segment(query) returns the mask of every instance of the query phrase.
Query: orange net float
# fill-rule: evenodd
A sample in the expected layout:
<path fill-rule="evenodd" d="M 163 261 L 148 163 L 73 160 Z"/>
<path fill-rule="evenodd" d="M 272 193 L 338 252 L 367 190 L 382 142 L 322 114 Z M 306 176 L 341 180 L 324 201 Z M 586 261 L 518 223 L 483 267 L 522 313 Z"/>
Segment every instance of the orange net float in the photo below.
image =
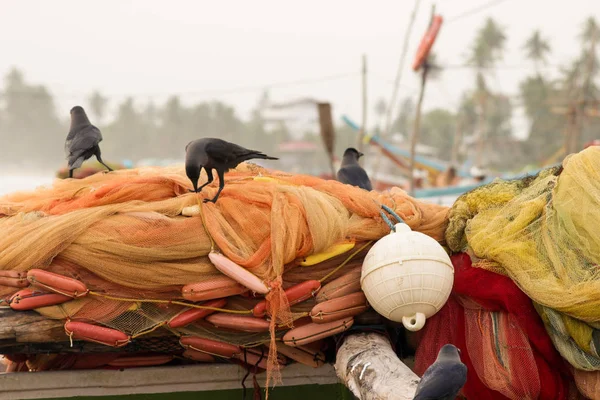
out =
<path fill-rule="evenodd" d="M 414 71 L 417 71 L 423 64 L 429 55 L 431 49 L 436 39 L 442 23 L 443 19 L 441 15 L 437 15 L 433 17 L 432 22 L 421 41 L 414 61 L 412 67 Z"/>
<path fill-rule="evenodd" d="M 300 346 L 296 346 L 296 348 L 299 348 L 307 352 L 312 353 L 317 353 L 325 350 L 325 349 L 328 345 L 328 344 L 325 339 L 321 339 Z"/>
<path fill-rule="evenodd" d="M 295 347 L 289 346 L 283 343 L 279 343 L 277 346 L 277 351 L 287 357 L 299 363 L 315 368 L 322 366 L 325 362 L 325 356 L 322 352 L 318 351 L 314 352 L 308 351 L 304 348 L 300 347 Z"/>
<path fill-rule="evenodd" d="M 215 357 L 209 354 L 189 348 L 182 353 L 183 357 L 191 360 L 199 362 L 212 363 L 216 361 Z"/>
<path fill-rule="evenodd" d="M 96 354 L 78 354 L 74 363 L 71 368 L 74 369 L 95 369 L 106 365 L 113 360 L 120 356 L 119 354 L 111 353 L 98 353 Z"/>
<path fill-rule="evenodd" d="M 64 326 L 65 332 L 71 339 L 88 341 L 102 344 L 113 347 L 122 347 L 126 345 L 131 341 L 131 337 L 123 332 L 113 329 L 96 325 L 78 321 L 67 321 Z"/>
<path fill-rule="evenodd" d="M 177 328 L 185 326 L 191 323 L 199 320 L 217 311 L 210 309 L 204 309 L 192 308 L 186 310 L 170 319 L 167 325 L 170 328 Z M 222 308 L 227 303 L 227 299 L 217 299 L 202 304 L 202 306 L 210 307 L 215 308 Z"/>
<path fill-rule="evenodd" d="M 349 294 L 361 291 L 361 286 L 360 281 L 362 270 L 362 266 L 358 266 L 344 275 L 326 284 L 317 294 L 316 299 L 317 303 L 321 303 L 325 301 L 348 295 Z"/>
<path fill-rule="evenodd" d="M 166 364 L 174 359 L 174 355 L 164 354 L 159 354 L 155 355 L 142 355 L 124 356 L 120 356 L 113 360 L 106 364 L 113 367 L 126 368 L 139 367 L 150 366 L 154 366 Z"/>
<path fill-rule="evenodd" d="M 367 310 L 369 306 L 365 295 L 362 291 L 326 301 L 318 304 L 311 310 L 310 315 L 313 322 L 319 324 L 326 323 L 358 315 Z"/>
<path fill-rule="evenodd" d="M 237 315 L 220 312 L 212 314 L 205 318 L 206 320 L 218 328 L 224 328 L 238 331 L 249 332 L 269 332 L 270 322 L 264 319 L 251 316 Z"/>
<path fill-rule="evenodd" d="M 237 282 L 256 293 L 265 294 L 269 292 L 269 288 L 256 276 L 243 267 L 230 260 L 222 254 L 211 251 L 208 256 L 210 260 L 218 270 Z"/>
<path fill-rule="evenodd" d="M 76 298 L 86 296 L 89 291 L 86 285 L 82 281 L 51 272 L 39 269 L 30 269 L 27 274 L 27 280 L 34 286 L 43 288 L 72 298 Z"/>
<path fill-rule="evenodd" d="M 0 271 L 0 286 L 4 286 L 18 288 L 24 288 L 30 285 L 27 279 L 27 274 L 24 272 L 15 271 L 11 270 L 5 271 Z"/>
<path fill-rule="evenodd" d="M 355 320 L 352 317 L 344 319 L 321 324 L 311 323 L 289 330 L 283 337 L 283 343 L 293 347 L 302 346 L 312 342 L 344 332 L 352 326 Z"/>
<path fill-rule="evenodd" d="M 285 290 L 284 293 L 287 298 L 289 305 L 292 306 L 315 296 L 321 287 L 321 283 L 316 280 L 310 280 L 305 282 L 295 285 Z M 252 310 L 255 317 L 264 317 L 267 313 L 267 301 L 263 300 L 257 304 Z"/>
<path fill-rule="evenodd" d="M 203 282 L 199 282 L 185 285 L 182 289 L 182 297 L 187 300 L 192 301 L 204 301 L 228 297 L 241 294 L 248 291 L 248 289 L 229 277 L 225 276 L 218 276 Z"/>
<path fill-rule="evenodd" d="M 180 338 L 179 342 L 182 347 L 207 354 L 224 358 L 233 358 L 235 354 L 238 354 L 242 352 L 241 348 L 238 346 L 214 340 L 193 336 L 185 336 Z"/>
<path fill-rule="evenodd" d="M 9 298 L 8 302 L 10 307 L 14 310 L 22 311 L 27 310 L 32 310 L 37 308 L 61 304 L 71 300 L 73 298 L 61 294 L 45 292 L 29 288 L 17 292 Z"/>

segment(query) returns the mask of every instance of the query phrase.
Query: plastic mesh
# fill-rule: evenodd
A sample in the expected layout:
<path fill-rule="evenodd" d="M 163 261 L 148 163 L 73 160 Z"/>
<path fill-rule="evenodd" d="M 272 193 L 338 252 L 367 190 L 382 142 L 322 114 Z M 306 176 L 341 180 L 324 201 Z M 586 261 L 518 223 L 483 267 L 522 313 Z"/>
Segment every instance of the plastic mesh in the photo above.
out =
<path fill-rule="evenodd" d="M 359 265 L 369 247 L 365 248 L 342 268 L 338 268 L 358 248 L 389 233 L 389 228 L 380 216 L 381 204 L 389 206 L 413 229 L 443 241 L 448 208 L 416 201 L 399 188 L 383 193 L 369 192 L 333 181 L 266 170 L 249 164 L 244 164 L 226 175 L 226 185 L 217 203 L 201 204 L 201 198 L 214 196 L 218 183 L 207 186 L 200 195 L 189 193 L 190 184 L 181 166 L 165 168 L 144 168 L 96 174 L 80 180 L 58 180 L 50 187 L 8 195 L 0 199 L 0 266 L 2 270 L 26 271 L 33 268 L 44 269 L 81 280 L 92 291 L 85 297 L 56 306 L 36 309 L 50 318 L 90 321 L 112 327 L 135 337 L 156 329 L 183 310 L 181 287 L 194 283 L 207 289 L 218 288 L 223 276 L 207 258 L 213 243 L 227 258 L 255 274 L 272 289 L 267 297 L 272 322 L 270 333 L 252 334 L 213 328 L 207 323 L 196 323 L 174 331 L 176 335 L 193 334 L 248 346 L 271 341 L 269 362 L 272 370 L 276 369 L 274 339 L 285 333 L 292 321 L 306 315 L 315 299 L 294 306 L 291 310 L 283 293 L 284 288 L 313 278 L 327 283 Z M 299 260 L 350 239 L 356 242 L 355 248 L 346 253 L 311 266 L 299 266 Z M 247 313 L 260 299 L 232 296 L 225 307 L 228 312 Z M 2 296 L 16 292 L 16 288 L 2 288 Z"/>
<path fill-rule="evenodd" d="M 557 349 L 577 369 L 600 370 L 600 357 L 597 349 L 600 321 L 600 237 L 597 233 L 600 219 L 597 208 L 600 203 L 600 148 L 590 147 L 579 153 L 570 155 L 563 161 L 563 167 L 545 170 L 537 176 L 513 182 L 498 181 L 489 186 L 463 195 L 453 207 L 446 236 L 448 245 L 455 251 L 467 250 L 475 259 L 478 267 L 509 276 L 534 302 Z"/>
<path fill-rule="evenodd" d="M 434 362 L 440 348 L 447 343 L 452 343 L 461 349 L 461 358 L 468 368 L 467 382 L 462 392 L 468 399 L 567 399 L 578 398 L 578 391 L 572 384 L 572 378 L 567 365 L 553 346 L 542 321 L 528 298 L 509 278 L 472 266 L 467 254 L 452 255 L 455 272 L 455 286 L 447 304 L 435 315 L 429 319 L 420 334 L 420 341 L 416 355 L 415 371 L 421 376 L 430 364 Z"/>

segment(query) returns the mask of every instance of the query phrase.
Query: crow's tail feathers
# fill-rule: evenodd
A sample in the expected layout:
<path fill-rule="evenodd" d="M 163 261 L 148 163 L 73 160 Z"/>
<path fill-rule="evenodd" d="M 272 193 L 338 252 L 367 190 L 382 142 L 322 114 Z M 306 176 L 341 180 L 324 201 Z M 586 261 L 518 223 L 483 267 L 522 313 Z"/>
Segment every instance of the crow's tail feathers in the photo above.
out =
<path fill-rule="evenodd" d="M 240 157 L 243 161 L 244 161 L 252 159 L 258 159 L 275 160 L 279 160 L 279 158 L 269 156 L 263 153 L 259 152 L 252 152 Z"/>

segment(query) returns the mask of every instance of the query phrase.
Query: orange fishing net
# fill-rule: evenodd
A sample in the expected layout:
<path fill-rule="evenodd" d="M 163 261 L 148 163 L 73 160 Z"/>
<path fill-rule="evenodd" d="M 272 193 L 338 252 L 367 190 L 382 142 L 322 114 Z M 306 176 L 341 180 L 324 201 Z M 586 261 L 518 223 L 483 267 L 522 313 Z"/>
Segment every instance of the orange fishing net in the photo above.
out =
<path fill-rule="evenodd" d="M 60 305 L 36 309 L 48 317 L 91 321 L 115 328 L 131 335 L 139 335 L 155 329 L 186 308 L 181 293 L 182 285 L 205 282 L 208 286 L 222 275 L 207 258 L 213 244 L 232 261 L 252 272 L 272 289 L 267 297 L 272 322 L 270 332 L 255 334 L 221 331 L 204 322 L 185 327 L 179 331 L 241 344 L 271 342 L 270 365 L 276 369 L 274 340 L 281 335 L 281 330 L 275 331 L 276 325 L 290 327 L 293 320 L 305 315 L 313 299 L 290 308 L 282 289 L 310 279 L 320 280 L 324 284 L 357 267 L 371 242 L 389 234 L 389 228 L 380 216 L 381 204 L 390 207 L 413 229 L 443 241 L 448 208 L 415 200 L 397 187 L 385 193 L 370 192 L 334 181 L 264 169 L 251 164 L 243 164 L 226 175 L 226 186 L 216 204 L 199 202 L 203 198 L 213 198 L 218 182 L 208 186 L 199 194 L 189 193 L 190 183 L 181 166 L 165 168 L 144 168 L 96 174 L 80 180 L 58 180 L 50 187 L 8 195 L 0 199 L 0 270 L 24 271 L 39 268 L 81 280 L 91 291 L 89 295 Z M 355 247 L 345 253 L 310 266 L 299 266 L 300 260 L 348 240 L 356 241 Z M 239 295 L 230 297 L 224 309 L 230 312 L 248 313 L 259 300 Z M 15 292 L 16 288 L 0 287 L 0 295 L 5 296 Z"/>

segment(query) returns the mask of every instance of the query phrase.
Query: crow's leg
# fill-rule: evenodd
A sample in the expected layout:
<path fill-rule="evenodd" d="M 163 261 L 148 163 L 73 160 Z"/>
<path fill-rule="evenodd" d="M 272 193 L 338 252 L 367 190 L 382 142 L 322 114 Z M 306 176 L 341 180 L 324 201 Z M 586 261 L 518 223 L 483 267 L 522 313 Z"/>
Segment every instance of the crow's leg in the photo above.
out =
<path fill-rule="evenodd" d="M 206 170 L 207 176 L 207 182 L 206 182 L 198 188 L 198 191 L 200 191 L 206 186 L 213 182 L 214 178 L 213 179 L 213 174 L 212 169 L 211 169 L 204 167 L 205 172 Z"/>
<path fill-rule="evenodd" d="M 98 161 L 108 169 L 108 171 L 114 171 L 109 166 L 104 163 L 101 157 L 101 154 L 100 149 L 98 146 L 95 152 L 95 155 Z"/>
<path fill-rule="evenodd" d="M 69 169 L 69 178 L 73 178 L 73 169 Z"/>
<path fill-rule="evenodd" d="M 224 171 L 220 169 L 217 169 L 217 172 L 219 180 L 219 188 L 214 198 L 209 200 L 210 199 L 205 199 L 203 200 L 205 203 L 210 201 L 211 202 L 216 203 L 217 200 L 220 194 L 224 187 Z"/>

